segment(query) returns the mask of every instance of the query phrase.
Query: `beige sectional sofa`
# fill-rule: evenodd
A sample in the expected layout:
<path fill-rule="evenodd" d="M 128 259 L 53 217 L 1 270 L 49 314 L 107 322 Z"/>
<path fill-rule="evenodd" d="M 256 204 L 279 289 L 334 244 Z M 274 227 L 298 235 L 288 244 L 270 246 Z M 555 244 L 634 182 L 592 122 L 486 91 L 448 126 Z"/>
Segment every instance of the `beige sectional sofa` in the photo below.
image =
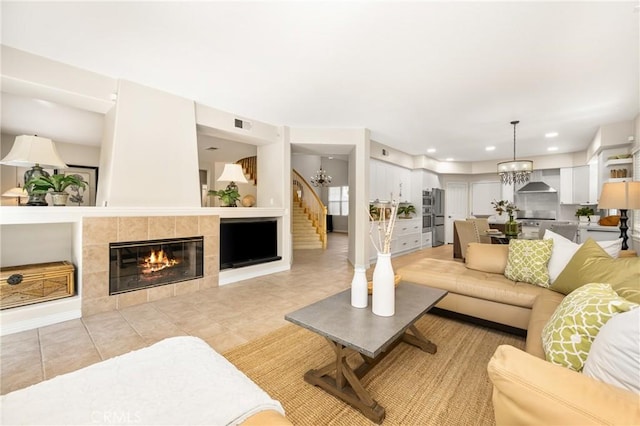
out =
<path fill-rule="evenodd" d="M 504 276 L 508 253 L 508 245 L 470 243 L 467 249 L 466 264 L 460 261 L 431 259 L 425 258 L 401 268 L 396 271 L 404 280 L 446 290 L 450 293 L 435 307 L 525 330 L 528 328 L 532 310 L 535 300 L 545 289 L 531 284 L 511 281 Z"/>
<path fill-rule="evenodd" d="M 508 246 L 473 243 L 468 246 L 466 263 L 452 260 L 422 259 L 397 270 L 404 280 L 447 290 L 449 294 L 436 306 L 442 309 L 521 329 L 527 330 L 525 352 L 510 346 L 502 346 L 497 349 L 488 366 L 489 374 L 494 386 L 493 399 L 496 421 L 498 425 L 541 424 L 585 425 L 590 424 L 640 424 L 640 395 L 596 380 L 579 373 L 546 361 L 541 339 L 542 329 L 563 299 L 564 295 L 542 287 L 511 281 L 503 275 L 508 255 Z"/>

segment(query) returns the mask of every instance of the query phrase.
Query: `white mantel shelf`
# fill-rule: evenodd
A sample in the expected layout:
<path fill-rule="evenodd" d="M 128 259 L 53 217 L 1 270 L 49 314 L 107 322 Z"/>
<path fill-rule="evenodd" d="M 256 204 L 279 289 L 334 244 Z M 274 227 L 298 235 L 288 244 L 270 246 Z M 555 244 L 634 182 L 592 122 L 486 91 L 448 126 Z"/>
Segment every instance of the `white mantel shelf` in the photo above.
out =
<path fill-rule="evenodd" d="M 1 206 L 0 211 L 0 225 L 62 223 L 79 223 L 83 217 L 149 216 L 183 216 L 206 215 L 217 215 L 223 218 L 279 217 L 287 215 L 289 209 L 279 208 L 252 207 L 248 208 L 244 207 L 213 207 L 191 208 L 159 207 L 146 208 L 142 207 L 59 207 L 47 206 L 43 207 L 35 206 Z"/>

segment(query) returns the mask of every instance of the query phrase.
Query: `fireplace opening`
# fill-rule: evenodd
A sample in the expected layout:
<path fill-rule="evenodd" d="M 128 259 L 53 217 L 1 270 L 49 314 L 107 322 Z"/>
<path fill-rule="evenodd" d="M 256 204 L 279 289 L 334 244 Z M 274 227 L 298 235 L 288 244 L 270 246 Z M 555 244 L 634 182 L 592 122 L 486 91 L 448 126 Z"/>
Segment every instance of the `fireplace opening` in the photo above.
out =
<path fill-rule="evenodd" d="M 202 236 L 197 237 L 127 242 L 109 243 L 110 258 L 109 277 L 110 277 L 109 294 L 111 295 L 189 280 L 203 277 L 203 246 L 204 240 Z"/>

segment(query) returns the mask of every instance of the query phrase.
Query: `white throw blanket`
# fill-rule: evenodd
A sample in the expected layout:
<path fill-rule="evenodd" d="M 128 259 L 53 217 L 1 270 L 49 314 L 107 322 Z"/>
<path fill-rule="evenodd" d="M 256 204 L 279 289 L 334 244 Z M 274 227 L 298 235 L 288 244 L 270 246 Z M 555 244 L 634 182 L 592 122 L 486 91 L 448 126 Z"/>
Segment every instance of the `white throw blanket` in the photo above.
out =
<path fill-rule="evenodd" d="M 172 425 L 237 425 L 259 411 L 271 409 L 284 414 L 282 406 L 261 389 L 233 365 L 199 338 L 185 336 L 168 338 L 149 347 L 128 353 L 2 396 L 0 407 L 3 425 L 105 424 Z"/>

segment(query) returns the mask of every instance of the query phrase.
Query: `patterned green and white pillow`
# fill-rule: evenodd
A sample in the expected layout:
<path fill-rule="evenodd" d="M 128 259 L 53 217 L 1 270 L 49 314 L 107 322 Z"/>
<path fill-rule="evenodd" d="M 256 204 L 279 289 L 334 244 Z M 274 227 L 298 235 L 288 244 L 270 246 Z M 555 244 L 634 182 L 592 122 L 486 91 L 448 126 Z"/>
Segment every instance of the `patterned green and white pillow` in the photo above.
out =
<path fill-rule="evenodd" d="M 529 283 L 545 287 L 549 287 L 550 282 L 548 269 L 547 266 L 552 252 L 553 240 L 549 239 L 545 240 L 524 240 L 512 239 L 509 244 L 509 253 L 504 275 L 511 280 Z"/>
<path fill-rule="evenodd" d="M 583 368 L 593 341 L 603 325 L 616 314 L 629 311 L 638 305 L 619 296 L 609 284 L 591 283 L 580 287 L 565 297 L 543 329 L 542 334 L 543 347 L 547 361 L 580 372 Z"/>

